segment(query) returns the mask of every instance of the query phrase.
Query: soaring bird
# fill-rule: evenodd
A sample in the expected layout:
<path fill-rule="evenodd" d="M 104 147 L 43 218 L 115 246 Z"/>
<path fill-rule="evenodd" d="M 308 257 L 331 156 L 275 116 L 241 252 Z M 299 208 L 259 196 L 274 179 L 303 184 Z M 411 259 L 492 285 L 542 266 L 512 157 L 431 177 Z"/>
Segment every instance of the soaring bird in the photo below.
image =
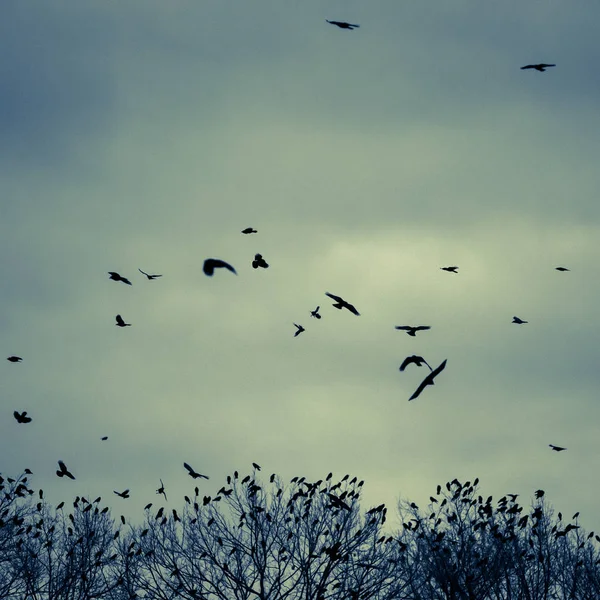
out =
<path fill-rule="evenodd" d="M 347 23 L 348 22 L 343 22 L 326 20 L 326 22 L 331 23 L 329 24 L 335 25 L 342 29 L 345 29 L 352 30 L 356 28 L 360 27 L 360 25 Z"/>
<path fill-rule="evenodd" d="M 23 360 L 21 357 L 15 356 L 11 356 L 6 359 L 9 361 L 15 363 L 21 362 Z"/>
<path fill-rule="evenodd" d="M 442 267 L 441 270 L 457 274 L 458 266 L 450 266 L 448 267 Z"/>
<path fill-rule="evenodd" d="M 116 281 L 120 281 L 128 285 L 132 285 L 130 281 L 126 278 L 121 276 L 119 273 L 115 272 L 109 272 L 110 278 L 112 280 Z"/>
<path fill-rule="evenodd" d="M 162 494 L 165 498 L 166 501 L 168 501 L 168 499 L 165 490 L 164 484 L 162 481 L 162 479 L 160 479 L 161 486 L 156 490 L 156 494 Z"/>
<path fill-rule="evenodd" d="M 560 452 L 566 450 L 567 450 L 567 448 L 558 446 L 551 444 L 549 444 L 549 446 L 553 451 Z"/>
<path fill-rule="evenodd" d="M 125 322 L 121 316 L 122 315 L 116 315 L 115 320 L 116 318 L 116 322 L 115 325 L 121 327 L 131 326 L 131 324 Z"/>
<path fill-rule="evenodd" d="M 19 424 L 24 424 L 32 422 L 32 418 L 31 418 L 27 416 L 27 411 L 24 411 L 21 413 L 14 411 L 13 415 Z"/>
<path fill-rule="evenodd" d="M 432 328 L 429 326 L 423 326 L 419 325 L 421 326 L 395 326 L 395 329 L 399 330 L 406 331 L 408 335 L 415 337 L 417 331 L 428 330 Z"/>
<path fill-rule="evenodd" d="M 527 321 L 525 321 L 514 315 L 512 323 L 517 324 L 524 324 L 529 322 Z"/>
<path fill-rule="evenodd" d="M 58 461 L 59 468 L 60 469 L 56 471 L 57 476 L 61 478 L 65 476 L 73 480 L 75 480 L 75 478 L 72 473 L 68 470 L 65 464 L 62 460 Z"/>
<path fill-rule="evenodd" d="M 317 306 L 315 310 L 311 311 L 310 310 L 311 317 L 318 318 L 316 319 L 321 319 L 321 315 L 319 313 L 320 306 Z"/>
<path fill-rule="evenodd" d="M 563 272 L 568 271 L 570 271 L 571 270 L 565 267 L 556 267 L 555 270 Z"/>
<path fill-rule="evenodd" d="M 532 64 L 521 67 L 521 70 L 534 69 L 540 72 L 544 72 L 547 68 L 556 66 L 556 64 L 547 64 L 541 63 L 539 64 Z"/>
<path fill-rule="evenodd" d="M 403 362 L 399 368 L 402 373 L 409 364 L 414 364 L 420 367 L 424 364 L 432 371 L 432 369 L 428 363 L 427 363 L 423 357 L 415 355 L 413 355 L 406 358 Z"/>
<path fill-rule="evenodd" d="M 269 267 L 268 263 L 263 259 L 262 255 L 257 253 L 254 258 L 252 262 L 252 266 L 255 270 L 256 269 L 260 267 L 265 268 L 265 269 Z"/>
<path fill-rule="evenodd" d="M 332 294 L 326 291 L 325 295 L 331 298 L 337 302 L 332 305 L 336 308 L 340 310 L 345 308 L 357 316 L 360 316 L 360 314 L 354 306 L 347 302 L 342 298 L 338 296 Z"/>
<path fill-rule="evenodd" d="M 237 275 L 237 273 L 233 266 L 222 260 L 213 258 L 209 258 L 204 261 L 203 272 L 208 276 L 213 276 L 215 268 L 225 268 Z"/>
<path fill-rule="evenodd" d="M 297 329 L 298 330 L 294 333 L 294 337 L 296 337 L 306 330 L 305 329 L 303 326 L 293 323 Z"/>
<path fill-rule="evenodd" d="M 250 234 L 257 233 L 257 230 L 252 228 L 253 227 L 248 227 L 248 228 L 243 229 L 241 233 L 246 234 Z"/>
<path fill-rule="evenodd" d="M 446 358 L 436 369 L 431 371 L 425 378 L 417 389 L 409 399 L 409 401 L 416 399 L 428 385 L 434 385 L 434 380 L 437 375 L 442 371 L 443 371 L 447 362 Z"/>
<path fill-rule="evenodd" d="M 203 478 L 208 480 L 209 478 L 208 476 L 201 474 L 195 471 L 189 464 L 184 462 L 183 465 L 184 467 L 188 472 L 191 477 L 195 479 L 199 478 Z"/>
<path fill-rule="evenodd" d="M 130 497 L 129 494 L 129 489 L 127 489 L 122 492 L 113 491 L 115 492 L 113 493 L 120 497 L 126 499 Z"/>
<path fill-rule="evenodd" d="M 148 278 L 148 280 L 153 280 L 157 278 L 162 277 L 162 274 L 149 274 L 138 268 L 138 270 Z"/>

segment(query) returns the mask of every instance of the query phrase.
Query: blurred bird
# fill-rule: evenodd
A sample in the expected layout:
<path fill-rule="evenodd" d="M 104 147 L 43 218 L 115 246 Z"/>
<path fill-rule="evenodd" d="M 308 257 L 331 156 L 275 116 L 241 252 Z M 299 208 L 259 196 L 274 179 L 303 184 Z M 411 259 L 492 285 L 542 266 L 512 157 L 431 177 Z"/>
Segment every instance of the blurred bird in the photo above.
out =
<path fill-rule="evenodd" d="M 547 68 L 554 67 L 557 65 L 555 64 L 547 64 L 542 63 L 538 64 L 532 64 L 521 67 L 521 70 L 534 69 L 540 72 L 544 72 Z"/>
<path fill-rule="evenodd" d="M 116 281 L 120 281 L 128 285 L 132 285 L 131 283 L 127 278 L 123 277 L 116 272 L 109 272 L 110 278 L 110 279 Z"/>
<path fill-rule="evenodd" d="M 514 315 L 512 323 L 517 324 L 524 324 L 529 322 L 527 321 L 525 321 Z"/>
<path fill-rule="evenodd" d="M 153 280 L 163 276 L 160 274 L 152 274 L 152 275 L 145 272 L 138 268 L 138 270 L 148 278 L 148 280 Z"/>
<path fill-rule="evenodd" d="M 15 356 L 11 356 L 6 359 L 9 361 L 15 363 L 21 362 L 23 360 L 21 357 Z"/>
<path fill-rule="evenodd" d="M 20 413 L 16 411 L 15 410 L 13 414 L 18 423 L 23 424 L 30 423 L 33 419 L 27 416 L 27 411 L 22 411 L 24 412 Z"/>
<path fill-rule="evenodd" d="M 116 324 L 114 325 L 121 327 L 131 326 L 131 324 L 127 323 L 126 324 L 121 316 L 122 315 L 116 315 Z"/>
<path fill-rule="evenodd" d="M 298 330 L 294 333 L 294 337 L 296 337 L 306 330 L 305 329 L 303 326 L 293 323 L 297 329 Z"/>
<path fill-rule="evenodd" d="M 457 274 L 458 266 L 450 266 L 448 267 L 442 267 L 441 270 Z"/>
<path fill-rule="evenodd" d="M 311 317 L 318 318 L 316 319 L 321 319 L 321 315 L 319 313 L 320 306 L 317 306 L 316 310 L 310 311 Z"/>
<path fill-rule="evenodd" d="M 409 399 L 409 401 L 416 399 L 428 385 L 434 385 L 434 379 L 440 372 L 444 370 L 447 362 L 446 358 L 436 369 L 430 372 L 425 378 L 417 389 Z"/>
<path fill-rule="evenodd" d="M 261 468 L 257 463 L 253 462 L 252 464 L 253 468 L 259 471 L 261 471 Z"/>
<path fill-rule="evenodd" d="M 330 24 L 338 26 L 339 28 L 351 30 L 352 30 L 361 26 L 360 25 L 352 24 L 345 22 L 334 21 L 326 20 L 326 22 L 330 23 Z"/>
<path fill-rule="evenodd" d="M 269 267 L 268 263 L 263 259 L 262 255 L 257 253 L 254 258 L 252 262 L 252 266 L 255 270 L 256 269 L 260 267 L 265 268 L 265 269 Z"/>
<path fill-rule="evenodd" d="M 203 478 L 208 480 L 209 478 L 208 476 L 201 474 L 195 471 L 189 464 L 184 462 L 183 465 L 184 467 L 188 472 L 191 477 L 195 479 L 199 478 Z"/>
<path fill-rule="evenodd" d="M 403 362 L 399 368 L 402 373 L 409 364 L 415 364 L 420 368 L 424 363 L 432 372 L 432 369 L 425 360 L 424 358 L 416 355 L 413 355 L 406 358 Z"/>
<path fill-rule="evenodd" d="M 416 336 L 416 332 L 419 331 L 432 329 L 431 328 L 430 326 L 395 326 L 395 329 L 399 330 L 406 331 L 409 336 Z"/>
<path fill-rule="evenodd" d="M 209 258 L 204 261 L 203 272 L 208 276 L 212 276 L 216 268 L 225 268 L 237 275 L 237 273 L 233 266 L 222 260 L 213 258 Z"/>
<path fill-rule="evenodd" d="M 113 493 L 120 497 L 126 499 L 130 497 L 129 494 L 129 489 L 127 489 L 122 492 L 113 491 L 115 492 Z"/>
<path fill-rule="evenodd" d="M 248 227 L 248 228 L 243 229 L 241 233 L 246 234 L 250 234 L 257 233 L 257 230 L 253 229 L 252 227 Z"/>
<path fill-rule="evenodd" d="M 166 494 L 164 485 L 162 481 L 162 479 L 160 479 L 161 486 L 156 490 L 156 494 L 161 494 L 164 496 L 166 501 L 168 501 L 167 495 Z"/>
<path fill-rule="evenodd" d="M 539 499 L 543 497 L 545 493 L 544 490 L 539 489 L 539 490 L 536 491 L 535 494 L 536 499 Z"/>
<path fill-rule="evenodd" d="M 331 298 L 337 302 L 331 305 L 340 310 L 345 308 L 357 316 L 360 316 L 360 314 L 355 307 L 347 302 L 342 298 L 338 296 L 332 294 L 326 291 L 325 295 Z"/>
<path fill-rule="evenodd" d="M 558 446 L 551 444 L 549 444 L 549 447 L 553 450 L 557 452 L 561 452 L 562 451 L 567 450 L 567 448 Z"/>
<path fill-rule="evenodd" d="M 565 267 L 556 267 L 555 270 L 563 272 L 568 271 L 570 271 L 571 270 Z"/>
<path fill-rule="evenodd" d="M 75 480 L 75 478 L 72 473 L 68 470 L 65 464 L 62 460 L 58 461 L 59 468 L 60 469 L 56 471 L 57 476 L 61 478 L 65 476 L 73 480 Z"/>
<path fill-rule="evenodd" d="M 103 436 L 101 439 L 101 441 L 106 441 L 108 440 L 108 436 Z"/>

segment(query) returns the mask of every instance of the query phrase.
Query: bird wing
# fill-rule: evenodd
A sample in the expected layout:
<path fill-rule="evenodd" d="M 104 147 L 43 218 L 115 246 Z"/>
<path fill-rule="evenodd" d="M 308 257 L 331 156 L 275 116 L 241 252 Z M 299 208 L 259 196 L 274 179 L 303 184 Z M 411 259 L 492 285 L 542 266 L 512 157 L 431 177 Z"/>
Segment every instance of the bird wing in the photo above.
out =
<path fill-rule="evenodd" d="M 328 292 L 326 292 L 325 295 L 335 300 L 337 302 L 342 303 L 346 302 L 340 297 L 335 295 Z"/>
<path fill-rule="evenodd" d="M 139 271 L 146 276 L 149 277 L 149 274 L 145 272 L 138 268 Z"/>
<path fill-rule="evenodd" d="M 205 260 L 203 268 L 204 273 L 209 276 L 212 276 L 214 272 L 214 269 L 218 267 L 222 267 L 226 268 L 232 272 L 237 275 L 236 271 L 231 265 L 224 261 L 220 259 L 209 258 Z"/>
<path fill-rule="evenodd" d="M 447 362 L 446 358 L 439 366 L 428 375 L 429 378 L 430 376 L 432 380 L 440 373 L 444 370 Z"/>
<path fill-rule="evenodd" d="M 428 330 L 432 328 L 429 326 L 418 326 L 413 328 L 415 331 Z"/>
<path fill-rule="evenodd" d="M 132 284 L 127 278 L 123 277 L 121 277 L 120 280 L 125 283 L 129 285 L 133 285 Z"/>
<path fill-rule="evenodd" d="M 425 388 L 426 386 L 430 384 L 429 380 L 431 376 L 431 372 L 421 383 L 417 389 L 409 399 L 409 401 L 416 399 L 422 392 Z"/>
<path fill-rule="evenodd" d="M 405 359 L 399 368 L 400 371 L 404 371 L 407 366 L 412 363 L 416 362 L 414 356 L 410 356 L 406 358 Z"/>
<path fill-rule="evenodd" d="M 360 314 L 354 306 L 346 302 L 344 302 L 344 306 L 351 312 L 357 316 L 360 316 Z"/>
<path fill-rule="evenodd" d="M 539 66 L 543 68 L 554 67 L 557 65 L 555 64 L 540 64 Z"/>
<path fill-rule="evenodd" d="M 124 321 L 121 316 L 122 315 L 118 315 L 117 314 L 116 319 L 117 324 L 122 325 L 124 325 Z"/>
<path fill-rule="evenodd" d="M 194 470 L 188 463 L 184 462 L 183 465 L 186 470 L 191 474 L 194 474 L 195 472 Z"/>
<path fill-rule="evenodd" d="M 413 329 L 413 327 L 409 326 L 395 326 L 395 329 L 400 330 L 407 331 Z"/>
<path fill-rule="evenodd" d="M 67 472 L 67 468 L 65 464 L 62 460 L 59 460 L 58 463 L 60 469 L 63 473 Z"/>
<path fill-rule="evenodd" d="M 532 69 L 532 68 L 536 68 L 536 65 L 527 65 L 522 67 L 521 66 L 521 70 Z"/>

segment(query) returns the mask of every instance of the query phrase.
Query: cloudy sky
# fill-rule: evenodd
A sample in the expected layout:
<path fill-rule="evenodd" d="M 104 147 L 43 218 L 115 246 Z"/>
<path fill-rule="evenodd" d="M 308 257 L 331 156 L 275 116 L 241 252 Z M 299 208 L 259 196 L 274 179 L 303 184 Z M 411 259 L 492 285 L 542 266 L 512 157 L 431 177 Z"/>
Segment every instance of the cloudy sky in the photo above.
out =
<path fill-rule="evenodd" d="M 600 413 L 598 356 L 600 273 L 599 106 L 597 25 L 600 9 L 596 2 L 453 0 L 449 2 L 318 0 L 127 0 L 4 0 L 0 28 L 0 336 L 3 356 L 23 356 L 22 364 L 1 363 L 0 472 L 15 475 L 27 466 L 54 503 L 80 494 L 101 495 L 120 513 L 140 516 L 162 478 L 175 508 L 194 484 L 181 467 L 184 460 L 211 478 L 202 493 L 213 493 L 232 470 L 249 471 L 252 460 L 285 478 L 353 474 L 365 480 L 364 507 L 386 501 L 392 508 L 399 496 L 423 503 L 439 482 L 480 478 L 482 494 L 520 493 L 525 504 L 538 487 L 566 515 L 580 509 L 586 529 L 599 528 Z M 447 358 L 447 370 L 415 402 L 407 401 L 428 371 L 412 366 L 400 374 L 399 364 L 410 354 L 422 354 L 434 367 Z M 224 258 L 236 267 L 238 276 L 222 270 L 209 279 L 201 271 L 205 257 Z M 327 290 L 356 305 L 361 317 L 332 308 Z M 60 480 L 53 474 L 61 458 L 77 476 L 76 482 Z M 393 326 L 420 324 L 433 327 L 412 338 Z M 557 63 L 545 73 L 519 70 L 523 64 Z M 17 425 L 12 410 L 28 410 L 34 422 Z M 267 271 L 250 267 L 257 251 L 271 264 Z M 361 24 L 355 31 L 340 30 L 325 19 Z M 132 287 L 108 279 L 109 270 L 132 279 Z M 131 500 L 117 499 L 111 491 L 131 488 Z M 149 282 L 137 268 L 165 276 Z M 114 327 L 117 312 L 133 327 Z M 549 443 L 568 447 L 568 452 L 552 453 Z M 239 232 L 250 225 L 259 232 L 246 237 Z M 307 329 L 294 339 L 294 321 Z M 439 269 L 458 264 L 457 276 Z M 514 314 L 530 323 L 511 325 Z M 323 319 L 309 317 L 319 304 Z"/>

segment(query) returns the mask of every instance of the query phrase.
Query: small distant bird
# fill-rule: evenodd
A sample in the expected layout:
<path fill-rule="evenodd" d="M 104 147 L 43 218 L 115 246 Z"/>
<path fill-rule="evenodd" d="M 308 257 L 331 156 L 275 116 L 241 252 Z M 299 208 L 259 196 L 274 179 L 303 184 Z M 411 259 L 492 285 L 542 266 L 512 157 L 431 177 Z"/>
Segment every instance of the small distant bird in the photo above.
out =
<path fill-rule="evenodd" d="M 549 444 L 549 446 L 553 451 L 560 452 L 566 450 L 567 450 L 567 448 L 558 446 L 551 444 Z"/>
<path fill-rule="evenodd" d="M 148 280 L 153 280 L 157 278 L 162 277 L 162 274 L 149 274 L 145 272 L 138 268 L 138 270 L 148 278 Z"/>
<path fill-rule="evenodd" d="M 263 259 L 262 255 L 257 253 L 254 258 L 252 262 L 252 266 L 255 270 L 256 269 L 260 267 L 265 268 L 265 269 L 269 267 L 268 263 Z"/>
<path fill-rule="evenodd" d="M 19 424 L 24 424 L 32 422 L 32 418 L 31 418 L 27 416 L 27 411 L 24 411 L 21 413 L 14 411 L 13 415 Z"/>
<path fill-rule="evenodd" d="M 303 326 L 293 323 L 297 329 L 298 330 L 294 333 L 294 337 L 296 337 L 306 330 L 305 329 Z"/>
<path fill-rule="evenodd" d="M 131 324 L 125 322 L 121 316 L 122 315 L 116 315 L 115 320 L 116 318 L 116 324 L 114 325 L 121 327 L 131 326 Z"/>
<path fill-rule="evenodd" d="M 321 315 L 319 313 L 320 306 L 317 306 L 315 310 L 311 311 L 310 310 L 311 317 L 318 318 L 316 319 L 321 319 Z"/>
<path fill-rule="evenodd" d="M 131 283 L 127 278 L 123 277 L 116 272 L 109 272 L 110 278 L 110 279 L 116 281 L 120 281 L 128 285 L 132 285 Z"/>
<path fill-rule="evenodd" d="M 565 267 L 556 267 L 555 270 L 563 272 L 568 271 L 570 271 L 571 270 Z"/>
<path fill-rule="evenodd" d="M 106 441 L 108 440 L 108 436 L 103 436 L 101 439 L 101 441 Z"/>
<path fill-rule="evenodd" d="M 21 357 L 15 356 L 11 356 L 6 359 L 9 361 L 15 363 L 21 362 L 23 360 Z"/>
<path fill-rule="evenodd" d="M 352 30 L 356 28 L 360 27 L 360 25 L 347 23 L 348 22 L 343 22 L 326 20 L 326 22 L 331 23 L 329 24 L 335 25 L 342 29 L 345 29 Z"/>
<path fill-rule="evenodd" d="M 252 228 L 253 227 L 248 227 L 248 228 L 243 229 L 241 233 L 246 234 L 250 234 L 257 233 L 257 230 Z"/>
<path fill-rule="evenodd" d="M 113 491 L 115 492 L 113 493 L 120 497 L 126 499 L 130 497 L 129 494 L 129 489 L 127 489 L 122 492 Z"/>
<path fill-rule="evenodd" d="M 434 370 L 429 373 L 422 382 L 417 389 L 409 399 L 409 401 L 416 399 L 428 385 L 434 385 L 434 380 L 437 375 L 445 368 L 447 362 L 447 358 Z"/>
<path fill-rule="evenodd" d="M 431 366 L 427 363 L 423 357 L 415 355 L 413 355 L 406 358 L 403 362 L 399 368 L 402 373 L 409 364 L 414 364 L 420 368 L 424 363 L 432 372 Z"/>
<path fill-rule="evenodd" d="M 162 481 L 162 479 L 160 479 L 161 486 L 156 490 L 156 494 L 161 494 L 164 496 L 166 501 L 168 501 L 167 495 L 166 494 L 164 485 Z"/>
<path fill-rule="evenodd" d="M 419 325 L 421 326 L 395 326 L 395 329 L 399 330 L 406 331 L 409 336 L 416 336 L 416 331 L 428 330 L 432 328 L 429 326 L 423 326 Z"/>
<path fill-rule="evenodd" d="M 325 295 L 331 298 L 337 302 L 332 305 L 336 308 L 340 310 L 345 308 L 357 316 L 360 316 L 360 314 L 354 306 L 347 302 L 342 298 L 338 296 L 332 294 L 326 291 Z"/>
<path fill-rule="evenodd" d="M 195 479 L 199 478 L 203 478 L 208 480 L 209 478 L 208 476 L 201 474 L 195 471 L 189 464 L 184 462 L 183 465 L 184 467 L 188 472 L 191 477 Z"/>
<path fill-rule="evenodd" d="M 237 275 L 237 273 L 233 266 L 222 260 L 213 258 L 209 258 L 204 261 L 203 272 L 208 276 L 212 276 L 214 272 L 215 268 L 225 268 Z"/>
<path fill-rule="evenodd" d="M 252 464 L 253 468 L 259 471 L 261 471 L 261 468 L 257 463 L 253 462 Z"/>
<path fill-rule="evenodd" d="M 534 69 L 540 72 L 544 72 L 547 68 L 554 67 L 557 65 L 555 64 L 547 64 L 542 63 L 538 64 L 532 64 L 521 67 L 521 70 Z"/>
<path fill-rule="evenodd" d="M 536 499 L 540 499 L 541 498 L 545 495 L 545 491 L 540 489 L 536 491 L 535 494 Z"/>
<path fill-rule="evenodd" d="M 529 322 L 527 321 L 525 321 L 514 315 L 512 323 L 517 324 L 524 324 Z"/>
<path fill-rule="evenodd" d="M 441 270 L 457 274 L 458 266 L 450 266 L 448 267 L 442 267 Z"/>
<path fill-rule="evenodd" d="M 75 480 L 75 478 L 72 473 L 68 470 L 65 464 L 62 460 L 58 461 L 59 468 L 60 469 L 56 471 L 57 476 L 61 478 L 65 476 L 73 480 Z"/>

